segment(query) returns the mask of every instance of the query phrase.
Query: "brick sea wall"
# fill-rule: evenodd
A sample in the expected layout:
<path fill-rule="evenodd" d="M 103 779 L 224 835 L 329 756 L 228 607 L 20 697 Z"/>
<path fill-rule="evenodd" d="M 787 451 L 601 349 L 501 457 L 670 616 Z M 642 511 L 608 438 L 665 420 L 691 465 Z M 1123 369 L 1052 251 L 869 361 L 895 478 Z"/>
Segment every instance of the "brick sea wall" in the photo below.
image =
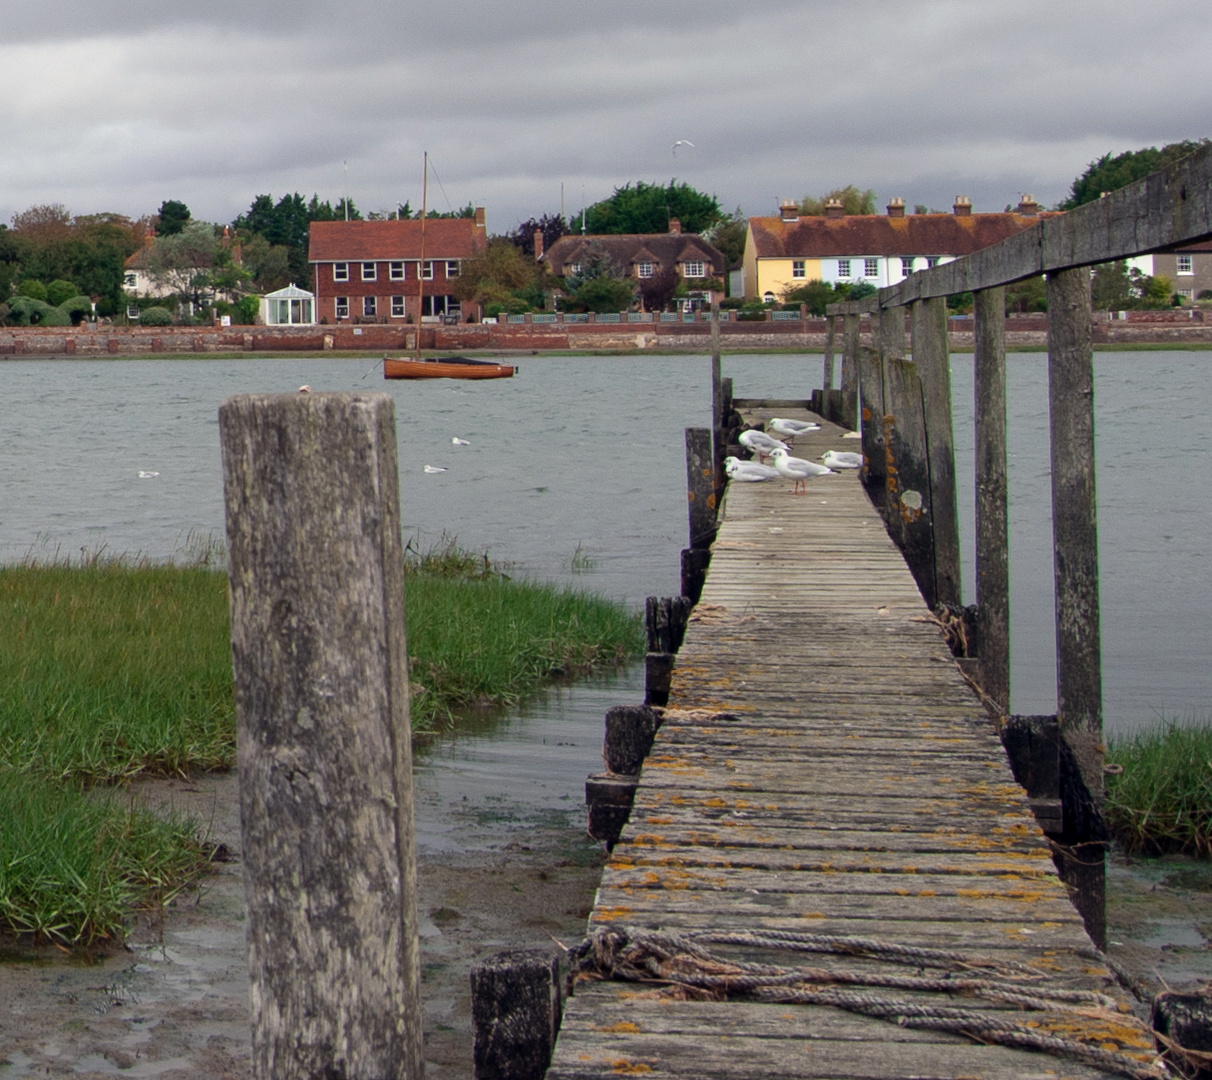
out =
<path fill-rule="evenodd" d="M 413 326 L 368 324 L 363 326 L 243 327 L 0 328 L 0 357 L 90 357 L 217 353 L 278 354 L 296 352 L 355 351 L 399 353 L 414 349 Z M 706 352 L 711 348 L 709 323 L 526 323 L 422 326 L 422 348 L 447 352 L 502 351 L 615 351 L 656 350 Z M 1128 312 L 1128 319 L 1097 317 L 1091 327 L 1095 344 L 1212 344 L 1212 320 L 1204 323 L 1204 311 L 1184 312 Z M 723 348 L 757 350 L 799 349 L 822 351 L 826 341 L 826 319 L 809 318 L 793 320 L 723 323 L 720 328 Z M 1009 346 L 1045 346 L 1048 320 L 1044 314 L 1008 317 L 1006 340 Z M 951 348 L 971 349 L 973 341 L 972 320 L 954 317 L 948 325 Z M 870 341 L 868 319 L 863 319 L 864 340 Z"/>

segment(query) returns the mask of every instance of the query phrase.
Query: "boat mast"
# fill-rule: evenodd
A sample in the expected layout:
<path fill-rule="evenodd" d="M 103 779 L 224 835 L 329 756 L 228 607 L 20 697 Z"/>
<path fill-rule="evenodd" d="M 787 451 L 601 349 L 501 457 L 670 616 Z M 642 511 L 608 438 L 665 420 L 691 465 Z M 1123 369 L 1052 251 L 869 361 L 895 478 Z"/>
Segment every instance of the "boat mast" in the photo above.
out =
<path fill-rule="evenodd" d="M 423 319 L 424 276 L 425 254 L 425 237 L 427 202 L 427 194 L 428 156 L 426 151 L 424 155 L 422 211 L 421 213 L 420 248 L 418 267 L 418 298 L 417 327 L 415 337 L 415 356 L 418 361 L 421 357 L 421 331 Z"/>

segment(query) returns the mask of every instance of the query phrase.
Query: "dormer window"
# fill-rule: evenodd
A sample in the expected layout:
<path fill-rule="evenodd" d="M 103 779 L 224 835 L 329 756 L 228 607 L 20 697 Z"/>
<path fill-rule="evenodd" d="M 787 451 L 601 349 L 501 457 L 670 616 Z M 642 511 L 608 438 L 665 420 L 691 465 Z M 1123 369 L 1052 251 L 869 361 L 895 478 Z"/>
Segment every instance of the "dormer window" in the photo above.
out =
<path fill-rule="evenodd" d="M 694 261 L 694 262 L 685 262 L 683 272 L 685 278 L 702 278 L 706 276 L 705 266 L 705 262 Z"/>
<path fill-rule="evenodd" d="M 565 268 L 565 275 L 579 276 L 582 273 L 583 267 L 581 263 L 568 263 Z"/>
<path fill-rule="evenodd" d="M 654 264 L 651 262 L 637 262 L 636 267 L 637 277 L 641 279 L 649 279 L 653 277 L 654 271 Z"/>

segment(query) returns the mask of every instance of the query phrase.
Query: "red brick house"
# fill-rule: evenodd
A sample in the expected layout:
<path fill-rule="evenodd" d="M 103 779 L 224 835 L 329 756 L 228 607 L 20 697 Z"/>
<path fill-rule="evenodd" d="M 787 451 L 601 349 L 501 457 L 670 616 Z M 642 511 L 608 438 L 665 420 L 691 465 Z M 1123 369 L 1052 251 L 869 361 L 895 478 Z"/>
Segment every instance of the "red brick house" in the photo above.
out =
<path fill-rule="evenodd" d="M 312 268 L 318 322 L 417 322 L 419 316 L 438 318 L 449 314 L 464 318 L 476 312 L 476 304 L 463 305 L 449 293 L 448 283 L 461 274 L 462 261 L 487 249 L 487 241 L 484 208 L 476 208 L 474 218 L 432 218 L 425 221 L 424 263 L 421 267 L 421 222 L 417 220 L 337 221 L 311 223 L 309 258 Z"/>

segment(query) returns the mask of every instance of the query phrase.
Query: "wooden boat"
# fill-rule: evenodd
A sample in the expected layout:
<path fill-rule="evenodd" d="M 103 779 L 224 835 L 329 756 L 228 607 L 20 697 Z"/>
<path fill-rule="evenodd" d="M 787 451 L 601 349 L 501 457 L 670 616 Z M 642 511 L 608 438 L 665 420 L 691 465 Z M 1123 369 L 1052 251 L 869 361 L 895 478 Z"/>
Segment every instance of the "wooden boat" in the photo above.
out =
<path fill-rule="evenodd" d="M 477 360 L 459 356 L 450 356 L 431 359 L 384 357 L 384 379 L 416 379 L 439 378 L 474 379 L 491 379 L 512 377 L 518 368 L 485 360 Z"/>

